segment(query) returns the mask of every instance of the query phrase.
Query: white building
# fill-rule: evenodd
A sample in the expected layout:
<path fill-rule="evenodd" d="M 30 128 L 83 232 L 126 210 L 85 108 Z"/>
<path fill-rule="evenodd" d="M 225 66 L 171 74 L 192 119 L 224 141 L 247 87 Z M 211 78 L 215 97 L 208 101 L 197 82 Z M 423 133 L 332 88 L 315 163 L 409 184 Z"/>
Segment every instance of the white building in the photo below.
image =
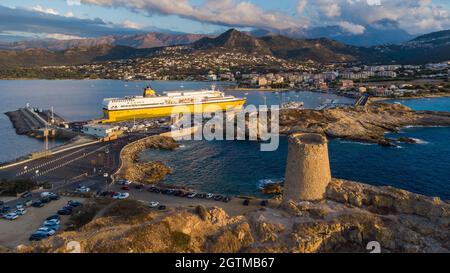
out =
<path fill-rule="evenodd" d="M 116 132 L 119 131 L 120 126 L 115 126 L 103 124 L 90 124 L 83 126 L 83 130 L 82 128 L 83 133 L 101 138 L 109 137 L 110 136 Z"/>

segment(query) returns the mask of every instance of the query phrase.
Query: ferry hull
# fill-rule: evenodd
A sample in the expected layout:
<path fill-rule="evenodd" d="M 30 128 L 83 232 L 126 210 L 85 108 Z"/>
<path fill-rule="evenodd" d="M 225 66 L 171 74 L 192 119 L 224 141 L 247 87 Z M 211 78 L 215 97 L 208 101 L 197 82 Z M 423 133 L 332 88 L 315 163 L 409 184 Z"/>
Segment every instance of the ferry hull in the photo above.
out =
<path fill-rule="evenodd" d="M 219 111 L 230 111 L 237 110 L 241 110 L 246 101 L 244 99 L 242 100 L 220 102 L 197 104 L 193 104 L 177 106 L 166 106 L 150 108 L 146 108 L 125 110 L 108 110 L 104 109 L 105 120 L 103 120 L 104 123 L 108 123 L 124 121 L 136 119 L 156 118 L 161 117 L 166 117 L 170 116 L 174 114 L 183 113 L 211 113 Z"/>

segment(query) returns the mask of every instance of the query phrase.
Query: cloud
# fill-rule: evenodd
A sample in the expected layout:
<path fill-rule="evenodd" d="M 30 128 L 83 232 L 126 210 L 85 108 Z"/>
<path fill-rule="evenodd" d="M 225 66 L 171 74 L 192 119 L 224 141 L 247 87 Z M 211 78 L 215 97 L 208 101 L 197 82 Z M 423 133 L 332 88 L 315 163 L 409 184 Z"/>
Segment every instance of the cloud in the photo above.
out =
<path fill-rule="evenodd" d="M 144 27 L 143 25 L 127 20 L 126 20 L 122 22 L 122 26 L 127 27 L 125 28 L 136 29 L 143 29 Z"/>
<path fill-rule="evenodd" d="M 42 13 L 50 14 L 55 15 L 59 15 L 59 12 L 54 9 L 50 8 L 45 8 L 39 5 L 32 7 L 32 10 L 35 11 Z"/>
<path fill-rule="evenodd" d="M 58 40 L 70 40 L 79 39 L 83 39 L 83 37 L 76 36 L 72 35 L 69 35 L 57 33 L 52 33 L 50 34 L 46 34 L 44 35 L 46 38 Z"/>
<path fill-rule="evenodd" d="M 365 31 L 366 30 L 364 26 L 356 24 L 351 23 L 346 21 L 341 21 L 340 23 L 339 21 L 339 26 L 348 32 L 352 34 L 363 34 Z"/>
<path fill-rule="evenodd" d="M 387 19 L 397 22 L 400 27 L 414 34 L 428 32 L 450 28 L 450 13 L 448 7 L 435 3 L 431 0 L 316 0 L 314 1 L 308 1 L 303 7 L 312 24 L 320 26 L 324 24 L 329 25 L 341 25 L 344 21 L 345 26 L 349 27 L 348 23 L 363 26 L 373 23 L 380 20 Z M 298 2 L 303 4 L 303 0 L 301 0 Z M 358 30 L 352 27 L 348 29 Z"/>
<path fill-rule="evenodd" d="M 66 0 L 67 5 L 72 6 L 77 6 L 81 5 L 80 0 Z"/>
<path fill-rule="evenodd" d="M 46 35 L 44 34 L 54 35 L 53 38 L 64 37 L 60 35 L 64 35 L 79 37 L 96 37 L 110 35 L 135 34 L 139 32 L 135 29 L 106 22 L 101 19 L 83 19 L 71 16 L 69 16 L 74 14 L 58 15 L 53 12 L 48 12 L 48 9 L 35 7 L 37 9 L 11 8 L 0 6 L 0 33 L 2 33 L 2 39 L 7 39 L 11 41 L 29 39 L 36 36 L 32 34 Z M 45 9 L 47 12 L 43 12 Z M 60 36 L 55 36 L 55 34 Z"/>
<path fill-rule="evenodd" d="M 254 4 L 248 1 L 226 0 L 203 0 L 202 4 L 198 5 L 194 5 L 188 0 L 81 0 L 81 3 L 111 7 L 124 7 L 136 12 L 143 13 L 150 15 L 156 14 L 169 15 L 173 15 L 197 21 L 225 26 L 248 27 L 252 27 L 281 29 L 298 26 L 300 21 L 280 12 L 272 11 L 266 11 Z"/>

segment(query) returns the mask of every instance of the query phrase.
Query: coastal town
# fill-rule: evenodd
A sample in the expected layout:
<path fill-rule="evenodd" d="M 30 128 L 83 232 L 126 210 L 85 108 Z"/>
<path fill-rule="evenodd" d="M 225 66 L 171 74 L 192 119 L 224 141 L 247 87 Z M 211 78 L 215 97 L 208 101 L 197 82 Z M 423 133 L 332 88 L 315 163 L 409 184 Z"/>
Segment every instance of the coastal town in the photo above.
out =
<path fill-rule="evenodd" d="M 136 59 L 72 66 L 45 67 L 41 69 L 48 70 L 56 69 L 68 74 L 76 74 L 86 78 L 115 79 L 128 81 L 157 80 L 206 81 L 218 81 L 235 83 L 237 89 L 271 90 L 294 89 L 308 90 L 322 92 L 335 92 L 345 96 L 358 97 L 364 93 L 376 97 L 412 97 L 427 94 L 450 92 L 450 62 L 434 63 L 423 65 L 363 65 L 341 64 L 294 63 L 271 56 L 255 56 L 239 53 L 227 53 L 217 56 L 203 54 L 194 58 L 176 54 L 148 59 Z"/>

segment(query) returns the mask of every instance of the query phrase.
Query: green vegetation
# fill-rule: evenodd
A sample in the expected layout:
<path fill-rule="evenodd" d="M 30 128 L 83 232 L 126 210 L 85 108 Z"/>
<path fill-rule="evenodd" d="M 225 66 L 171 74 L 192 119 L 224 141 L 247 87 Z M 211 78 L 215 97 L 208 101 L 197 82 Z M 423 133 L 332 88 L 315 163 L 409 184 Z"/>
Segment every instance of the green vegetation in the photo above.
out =
<path fill-rule="evenodd" d="M 14 68 L 6 68 L 0 69 L 0 79 L 16 79 L 20 78 L 29 79 L 84 79 L 86 78 L 95 79 L 99 77 L 95 75 L 89 75 L 81 71 L 77 70 L 72 71 L 65 68 L 52 68 L 30 67 L 16 67 Z"/>
<path fill-rule="evenodd" d="M 188 248 L 191 240 L 191 236 L 182 232 L 176 231 L 172 231 L 171 234 L 173 245 L 174 247 L 179 248 Z"/>

